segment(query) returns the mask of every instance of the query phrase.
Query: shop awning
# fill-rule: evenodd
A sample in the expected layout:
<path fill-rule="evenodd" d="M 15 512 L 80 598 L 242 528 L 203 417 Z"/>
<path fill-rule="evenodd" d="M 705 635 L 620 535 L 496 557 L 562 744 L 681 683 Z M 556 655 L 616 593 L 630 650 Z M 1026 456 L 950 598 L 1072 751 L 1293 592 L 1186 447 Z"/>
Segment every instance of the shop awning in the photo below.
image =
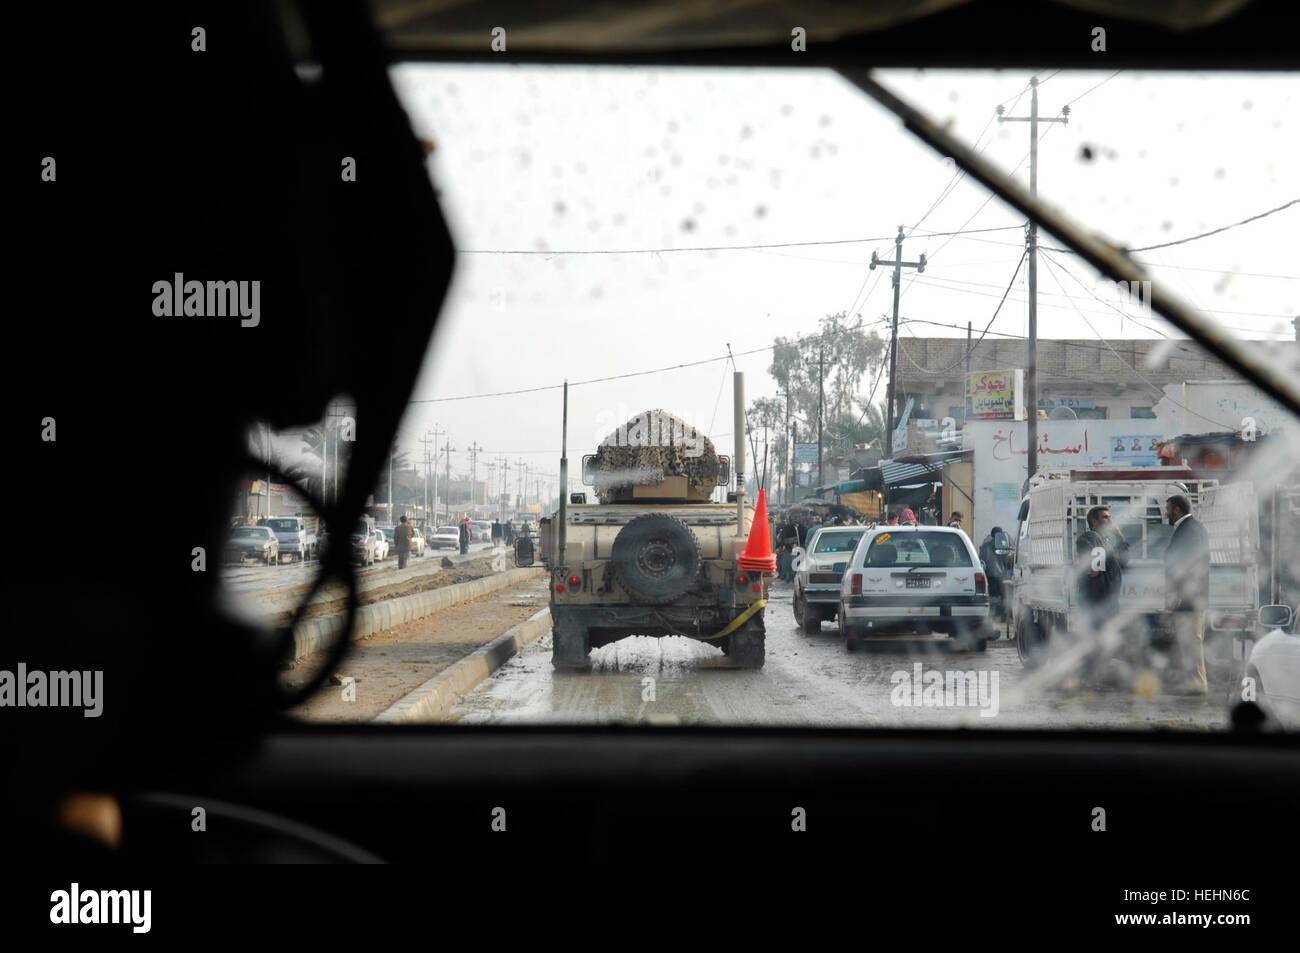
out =
<path fill-rule="evenodd" d="M 880 470 L 886 486 L 904 486 L 929 482 L 940 482 L 942 478 L 942 469 L 948 464 L 962 460 L 964 455 L 970 455 L 971 451 L 958 451 L 931 455 L 932 459 L 926 462 L 899 462 L 887 459 L 881 461 Z"/>

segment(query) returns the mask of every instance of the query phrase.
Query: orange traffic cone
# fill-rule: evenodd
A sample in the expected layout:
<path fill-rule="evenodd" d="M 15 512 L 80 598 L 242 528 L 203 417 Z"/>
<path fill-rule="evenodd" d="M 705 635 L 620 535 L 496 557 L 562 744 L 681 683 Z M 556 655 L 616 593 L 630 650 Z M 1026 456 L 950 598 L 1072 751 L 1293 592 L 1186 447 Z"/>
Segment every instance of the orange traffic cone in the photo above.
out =
<path fill-rule="evenodd" d="M 771 536 L 767 513 L 765 490 L 760 488 L 754 519 L 745 551 L 738 558 L 739 569 L 774 574 L 777 570 L 777 560 L 771 545 Z"/>

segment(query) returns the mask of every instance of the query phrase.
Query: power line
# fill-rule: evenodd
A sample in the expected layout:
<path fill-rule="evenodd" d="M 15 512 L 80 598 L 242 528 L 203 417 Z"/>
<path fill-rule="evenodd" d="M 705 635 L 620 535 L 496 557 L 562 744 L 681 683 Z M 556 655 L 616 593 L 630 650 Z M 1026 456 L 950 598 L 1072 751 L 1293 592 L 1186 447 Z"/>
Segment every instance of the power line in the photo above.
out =
<path fill-rule="evenodd" d="M 535 256 L 587 255 L 661 254 L 665 253 L 729 251 L 745 250 L 750 251 L 779 248 L 821 246 L 883 242 L 893 240 L 893 236 L 881 237 L 740 245 L 616 249 L 578 249 L 556 250 L 521 249 L 457 249 L 458 254 L 525 255 Z M 985 232 L 1010 230 L 1019 226 L 1002 226 L 1004 227 L 970 230 L 971 234 Z M 931 234 L 938 236 L 958 235 L 959 232 L 939 232 Z"/>
<path fill-rule="evenodd" d="M 1077 101 L 1111 80 L 1120 74 L 1124 70 L 1118 70 L 1114 73 L 1068 102 L 1066 105 L 1072 105 Z"/>
<path fill-rule="evenodd" d="M 1205 232 L 1168 242 L 1135 248 L 1121 248 L 1128 253 L 1134 253 L 1155 250 L 1183 244 L 1221 233 L 1275 214 L 1300 203 L 1300 197 L 1276 207 L 1233 223 Z M 1059 248 L 1049 248 L 1044 245 L 1043 250 L 1073 254 L 1078 254 L 1069 249 Z"/>
<path fill-rule="evenodd" d="M 1054 263 L 1091 296 L 1100 303 L 1107 306 L 1120 315 L 1121 319 L 1127 318 L 1140 327 L 1153 332 L 1164 338 L 1169 338 L 1168 334 L 1158 328 L 1153 328 L 1127 314 L 1122 310 L 1101 299 L 1062 263 L 1052 259 Z"/>
<path fill-rule="evenodd" d="M 927 374 L 939 374 L 944 373 L 965 362 L 973 353 L 976 346 L 982 341 L 996 319 L 1012 288 L 1027 254 L 1027 250 L 1018 262 L 1008 285 L 994 313 L 978 338 L 968 345 L 966 354 L 946 367 L 936 370 L 930 370 L 922 367 L 903 350 L 910 363 L 920 371 Z"/>
<path fill-rule="evenodd" d="M 1087 319 L 1080 310 L 1076 307 L 1081 319 L 1115 357 L 1122 364 L 1130 370 L 1144 383 L 1163 399 L 1167 399 L 1172 404 L 1189 413 L 1194 414 L 1204 420 L 1214 424 L 1222 429 L 1233 430 L 1233 427 L 1225 425 L 1187 407 L 1168 395 L 1164 388 L 1155 384 L 1121 356 Z M 1064 292 L 1064 289 L 1056 275 L 1056 267 L 1050 259 L 1045 256 L 1044 260 L 1054 280 Z"/>

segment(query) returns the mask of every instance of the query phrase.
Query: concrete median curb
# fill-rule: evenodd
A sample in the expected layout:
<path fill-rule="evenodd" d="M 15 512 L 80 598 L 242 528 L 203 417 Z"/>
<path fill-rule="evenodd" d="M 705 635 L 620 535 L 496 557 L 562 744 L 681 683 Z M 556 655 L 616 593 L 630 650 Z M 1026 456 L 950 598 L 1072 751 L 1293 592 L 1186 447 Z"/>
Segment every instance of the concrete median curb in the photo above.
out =
<path fill-rule="evenodd" d="M 523 622 L 515 626 L 469 655 L 456 662 L 373 718 L 372 722 L 390 724 L 401 723 L 443 721 L 460 697 L 472 690 L 512 657 L 521 653 L 526 646 L 551 629 L 550 608 L 544 608 Z"/>
<path fill-rule="evenodd" d="M 431 614 L 456 604 L 539 577 L 545 573 L 541 568 L 523 568 L 497 573 L 478 579 L 358 607 L 352 640 L 364 639 L 376 633 Z M 329 647 L 343 630 L 345 612 L 304 620 L 295 628 L 295 662 Z"/>

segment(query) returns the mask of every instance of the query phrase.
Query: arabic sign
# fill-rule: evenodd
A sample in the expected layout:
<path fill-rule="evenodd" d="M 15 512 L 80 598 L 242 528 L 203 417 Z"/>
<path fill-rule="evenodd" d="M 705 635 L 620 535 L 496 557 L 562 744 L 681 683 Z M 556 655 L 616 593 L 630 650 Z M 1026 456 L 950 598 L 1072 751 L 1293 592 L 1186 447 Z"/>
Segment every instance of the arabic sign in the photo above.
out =
<path fill-rule="evenodd" d="M 795 463 L 817 463 L 818 459 L 818 445 L 815 443 L 795 443 Z"/>
<path fill-rule="evenodd" d="M 1041 409 L 1052 409 L 1060 407 L 1067 407 L 1073 409 L 1092 409 L 1096 407 L 1096 403 L 1094 399 L 1070 398 L 1046 399 L 1040 398 L 1037 406 Z"/>
<path fill-rule="evenodd" d="M 966 377 L 966 409 L 968 419 L 991 419 L 1022 420 L 1026 418 L 1024 398 L 1023 369 L 1002 371 L 972 372 Z"/>
<path fill-rule="evenodd" d="M 1027 421 L 992 421 L 970 421 L 963 433 L 963 446 L 973 452 L 973 501 L 974 517 L 972 538 L 982 538 L 993 524 L 1006 526 L 1006 520 L 1014 518 L 1021 489 L 1027 476 Z M 1158 420 L 1125 419 L 1121 420 L 1090 420 L 1038 421 L 1038 469 L 1067 469 L 1092 466 L 1143 466 L 1141 460 L 1148 455 L 1155 462 L 1155 452 L 1149 450 L 1152 440 L 1162 440 L 1169 433 L 1167 425 Z M 1114 447 L 1121 438 L 1125 448 L 1117 458 Z M 1141 451 L 1132 451 L 1134 437 L 1140 441 Z"/>

